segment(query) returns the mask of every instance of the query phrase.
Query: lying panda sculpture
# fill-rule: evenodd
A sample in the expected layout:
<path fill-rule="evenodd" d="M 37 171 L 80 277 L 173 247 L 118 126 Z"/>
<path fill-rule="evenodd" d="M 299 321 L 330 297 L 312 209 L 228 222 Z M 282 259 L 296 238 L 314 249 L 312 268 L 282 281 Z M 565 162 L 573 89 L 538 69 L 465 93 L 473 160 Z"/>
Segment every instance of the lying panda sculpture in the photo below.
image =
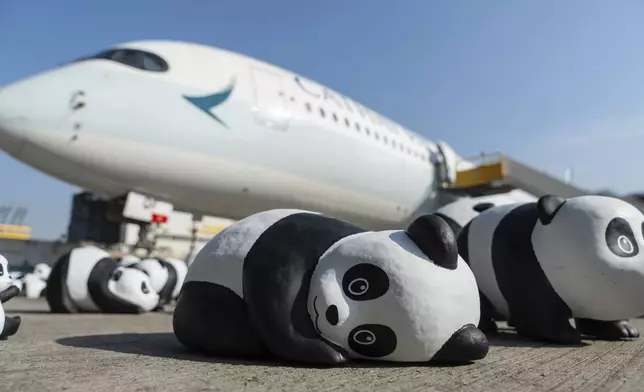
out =
<path fill-rule="evenodd" d="M 108 252 L 93 246 L 85 246 L 73 249 L 61 257 L 55 264 L 49 276 L 46 296 L 51 312 L 56 313 L 100 312 L 105 313 L 140 313 L 150 311 L 158 304 L 158 295 L 152 288 L 148 276 L 140 270 L 119 266 L 117 261 L 109 257 Z"/>
<path fill-rule="evenodd" d="M 458 256 L 455 235 L 444 220 L 434 215 L 421 216 L 406 230 L 371 232 L 342 221 L 316 213 L 298 210 L 281 209 L 257 213 L 226 228 L 206 244 L 191 263 L 174 312 L 173 326 L 176 337 L 187 348 L 219 355 L 251 356 L 271 353 L 283 359 L 323 365 L 338 365 L 352 358 L 409 362 L 427 361 L 442 362 L 467 362 L 485 357 L 488 351 L 487 338 L 477 327 L 480 309 L 478 291 L 473 274 L 465 262 Z"/>
<path fill-rule="evenodd" d="M 152 288 L 159 296 L 159 302 L 155 310 L 159 310 L 178 296 L 180 290 L 187 273 L 187 267 L 186 263 L 180 260 L 171 258 L 163 259 L 152 258 L 142 260 L 131 265 L 131 268 L 139 269 L 149 276 Z"/>
<path fill-rule="evenodd" d="M 20 288 L 15 285 L 9 273 L 8 262 L 4 256 L 0 255 L 0 340 L 7 340 L 9 336 L 15 335 L 19 328 L 22 319 L 18 316 L 11 318 L 5 316 L 4 310 L 2 304 L 19 294 Z"/>
<path fill-rule="evenodd" d="M 140 260 L 141 259 L 134 255 L 126 254 L 116 258 L 117 263 L 118 262 L 119 266 L 128 267 L 132 266 L 139 262 Z"/>
<path fill-rule="evenodd" d="M 602 196 L 584 196 L 565 199 L 551 195 L 540 197 L 537 202 L 497 206 L 485 210 L 464 227 L 458 239 L 459 252 L 468 263 L 475 275 L 481 292 L 481 330 L 491 334 L 498 329 L 492 318 L 495 311 L 509 318 L 509 322 L 522 335 L 544 341 L 565 344 L 580 343 L 582 335 L 607 340 L 639 337 L 639 332 L 626 319 L 644 314 L 644 239 L 643 235 L 644 215 L 630 204 L 619 199 Z M 576 328 L 571 327 L 570 317 L 575 318 Z"/>

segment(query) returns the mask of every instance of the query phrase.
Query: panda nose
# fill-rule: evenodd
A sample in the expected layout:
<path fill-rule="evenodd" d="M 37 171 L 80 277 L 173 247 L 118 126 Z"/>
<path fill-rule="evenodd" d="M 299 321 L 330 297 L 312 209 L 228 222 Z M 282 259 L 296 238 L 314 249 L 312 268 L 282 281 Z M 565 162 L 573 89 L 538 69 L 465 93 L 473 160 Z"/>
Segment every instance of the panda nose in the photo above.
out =
<path fill-rule="evenodd" d="M 325 313 L 325 316 L 330 325 L 334 325 L 334 326 L 338 324 L 339 318 L 338 310 L 336 306 L 334 305 L 330 305 L 327 309 Z"/>
<path fill-rule="evenodd" d="M 485 334 L 473 325 L 469 324 L 463 327 L 452 335 L 451 337 L 433 357 L 434 362 L 453 363 L 463 363 L 484 358 L 487 354 L 489 349 L 489 345 Z"/>

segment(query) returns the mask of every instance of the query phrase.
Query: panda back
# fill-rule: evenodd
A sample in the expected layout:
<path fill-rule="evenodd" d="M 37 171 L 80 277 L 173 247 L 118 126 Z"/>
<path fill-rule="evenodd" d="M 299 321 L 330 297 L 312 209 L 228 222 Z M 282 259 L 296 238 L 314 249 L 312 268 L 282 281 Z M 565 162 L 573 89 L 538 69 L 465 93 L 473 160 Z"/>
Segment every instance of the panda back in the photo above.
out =
<path fill-rule="evenodd" d="M 492 303 L 499 312 L 507 316 L 509 311 L 508 304 L 500 289 L 495 272 L 493 258 L 494 257 L 493 246 L 495 236 L 498 235 L 497 230 L 500 224 L 508 215 L 512 211 L 524 203 L 517 203 L 498 206 L 488 209 L 477 216 L 468 224 L 467 228 L 462 234 L 466 236 L 467 245 L 465 250 L 467 254 L 462 256 L 466 259 L 470 267 L 476 278 L 478 286 L 483 293 Z"/>
<path fill-rule="evenodd" d="M 184 285 L 194 281 L 214 283 L 228 288 L 235 292 L 239 297 L 243 298 L 242 284 L 244 259 L 258 238 L 270 227 L 287 216 L 300 213 L 318 213 L 301 210 L 291 209 L 275 209 L 254 214 L 229 226 L 214 237 L 201 249 L 189 267 Z"/>
<path fill-rule="evenodd" d="M 65 279 L 66 286 L 70 297 L 76 306 L 81 310 L 98 312 L 100 310 L 92 298 L 88 286 L 89 278 L 96 264 L 101 260 L 109 256 L 109 254 L 103 250 L 92 246 L 77 248 L 72 250 L 69 257 L 67 272 Z"/>

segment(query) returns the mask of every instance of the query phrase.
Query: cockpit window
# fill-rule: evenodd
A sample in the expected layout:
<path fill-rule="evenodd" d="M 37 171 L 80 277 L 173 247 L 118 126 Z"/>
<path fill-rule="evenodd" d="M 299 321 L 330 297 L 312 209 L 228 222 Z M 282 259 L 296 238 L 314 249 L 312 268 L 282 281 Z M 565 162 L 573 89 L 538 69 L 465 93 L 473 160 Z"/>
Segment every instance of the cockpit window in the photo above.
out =
<path fill-rule="evenodd" d="M 77 60 L 78 61 L 83 61 L 93 59 L 103 59 L 115 61 L 128 66 L 143 70 L 155 72 L 166 72 L 169 68 L 168 63 L 158 55 L 152 53 L 134 49 L 113 49 L 101 52 L 93 56 L 87 57 Z"/>

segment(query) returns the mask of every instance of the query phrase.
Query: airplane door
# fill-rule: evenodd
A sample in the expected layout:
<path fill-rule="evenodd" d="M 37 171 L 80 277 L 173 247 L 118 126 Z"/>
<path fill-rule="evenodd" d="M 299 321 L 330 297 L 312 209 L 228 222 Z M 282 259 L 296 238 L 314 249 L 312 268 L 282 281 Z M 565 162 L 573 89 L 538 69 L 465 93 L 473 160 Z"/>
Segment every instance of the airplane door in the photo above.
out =
<path fill-rule="evenodd" d="M 441 180 L 445 181 L 449 184 L 454 184 L 456 180 L 456 177 L 458 161 L 457 155 L 453 149 L 446 143 L 438 140 L 437 147 L 438 151 L 441 156 L 442 160 L 441 164 L 439 166 L 441 170 Z"/>
<path fill-rule="evenodd" d="M 253 111 L 256 122 L 269 128 L 284 131 L 288 128 L 288 123 L 289 113 L 287 107 L 286 97 L 282 89 L 280 77 L 276 73 L 251 66 L 250 69 L 253 83 L 254 103 Z"/>

